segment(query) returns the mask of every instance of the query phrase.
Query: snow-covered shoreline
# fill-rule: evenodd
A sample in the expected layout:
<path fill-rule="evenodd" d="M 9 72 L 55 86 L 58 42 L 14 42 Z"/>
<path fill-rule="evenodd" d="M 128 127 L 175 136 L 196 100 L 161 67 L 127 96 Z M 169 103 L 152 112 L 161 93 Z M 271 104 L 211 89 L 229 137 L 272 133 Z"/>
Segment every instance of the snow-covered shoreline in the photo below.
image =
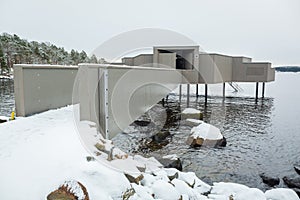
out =
<path fill-rule="evenodd" d="M 184 199 L 222 199 L 227 200 L 231 197 L 235 200 L 255 199 L 258 200 L 293 200 L 299 199 L 294 191 L 287 189 L 276 189 L 270 190 L 265 193 L 257 189 L 233 183 L 215 183 L 212 187 L 198 179 L 193 172 L 180 172 L 174 169 L 159 169 L 142 173 L 144 178 L 137 184 L 129 182 L 124 173 L 115 170 L 100 162 L 93 161 L 87 162 L 86 157 L 90 155 L 87 150 L 83 147 L 77 133 L 77 129 L 74 123 L 73 106 L 70 106 L 55 110 L 52 110 L 32 116 L 0 124 L 0 198 L 8 200 L 29 199 L 45 199 L 48 194 L 54 190 L 66 180 L 75 180 L 79 181 L 86 187 L 91 199 L 101 200 L 110 199 L 122 199 L 122 194 L 132 188 L 136 192 L 128 199 L 177 199 L 177 197 Z M 170 178 L 170 174 L 177 173 L 177 178 Z M 145 162 L 141 157 L 138 162 Z M 203 195 L 209 191 L 208 196 Z"/>

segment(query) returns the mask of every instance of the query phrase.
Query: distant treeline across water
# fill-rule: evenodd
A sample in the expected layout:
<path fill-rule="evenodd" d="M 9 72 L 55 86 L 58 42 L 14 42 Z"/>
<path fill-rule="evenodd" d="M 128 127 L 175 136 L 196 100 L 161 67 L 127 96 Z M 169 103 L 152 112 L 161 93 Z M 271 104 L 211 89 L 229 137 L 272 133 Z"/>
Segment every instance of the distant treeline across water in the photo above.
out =
<path fill-rule="evenodd" d="M 275 70 L 281 72 L 300 72 L 300 67 L 296 66 L 284 66 L 282 67 L 275 67 Z"/>

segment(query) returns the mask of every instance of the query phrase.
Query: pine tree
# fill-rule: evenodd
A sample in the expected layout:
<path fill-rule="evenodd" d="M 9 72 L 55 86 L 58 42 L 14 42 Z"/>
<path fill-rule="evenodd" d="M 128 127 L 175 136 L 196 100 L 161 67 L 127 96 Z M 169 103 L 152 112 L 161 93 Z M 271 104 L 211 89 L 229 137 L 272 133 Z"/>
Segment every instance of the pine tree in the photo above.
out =
<path fill-rule="evenodd" d="M 7 62 L 6 64 L 6 59 L 4 55 L 1 40 L 0 43 L 0 70 L 1 74 L 5 71 L 9 70 L 8 69 Z"/>
<path fill-rule="evenodd" d="M 79 52 L 73 49 L 72 49 L 70 53 L 66 51 L 63 47 L 58 47 L 55 45 L 48 42 L 41 42 L 41 43 L 34 41 L 29 42 L 26 40 L 21 38 L 15 34 L 11 35 L 4 32 L 0 37 L 1 48 L 0 49 L 0 69 L 6 69 L 8 70 L 13 67 L 13 64 L 21 63 L 38 64 L 51 64 L 72 65 L 76 65 L 79 63 L 85 63 L 89 62 L 94 63 L 105 63 L 105 61 L 102 57 L 99 61 L 95 55 L 93 55 L 89 58 L 86 52 L 84 51 Z"/>
<path fill-rule="evenodd" d="M 98 61 L 97 57 L 93 54 L 90 59 L 90 63 L 98 63 Z"/>

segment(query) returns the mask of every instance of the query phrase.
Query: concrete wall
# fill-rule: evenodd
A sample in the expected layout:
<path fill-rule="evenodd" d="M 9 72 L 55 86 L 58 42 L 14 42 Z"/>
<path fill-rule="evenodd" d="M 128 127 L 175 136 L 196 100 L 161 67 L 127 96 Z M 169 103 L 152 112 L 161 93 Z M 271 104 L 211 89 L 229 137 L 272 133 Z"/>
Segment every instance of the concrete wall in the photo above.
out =
<path fill-rule="evenodd" d="M 79 64 L 79 73 L 78 73 L 80 81 L 79 86 L 80 90 L 78 95 L 80 100 L 80 120 L 89 120 L 99 124 L 98 128 L 104 137 L 111 138 L 123 130 L 138 117 L 145 112 L 168 94 L 169 92 L 177 87 L 179 83 L 183 82 L 183 78 L 181 72 L 177 70 L 145 67 L 111 66 L 99 65 Z M 107 75 L 107 79 L 105 82 L 105 72 Z"/>
<path fill-rule="evenodd" d="M 122 58 L 122 62 L 124 65 L 131 66 L 142 66 L 140 65 L 148 66 L 152 66 L 153 60 L 153 55 L 151 54 L 141 54 L 139 55 L 138 55 L 134 57 L 128 57 Z"/>
<path fill-rule="evenodd" d="M 26 116 L 52 109 L 72 104 L 72 98 L 73 84 L 77 73 L 78 67 L 76 66 L 71 66 L 67 67 L 63 66 L 37 65 L 14 65 L 14 81 L 16 112 L 17 116 Z"/>
<path fill-rule="evenodd" d="M 246 58 L 242 57 L 233 57 L 232 78 L 232 82 L 265 82 L 274 81 L 275 79 L 275 70 L 271 68 L 271 63 L 263 62 L 244 62 Z"/>
<path fill-rule="evenodd" d="M 159 67 L 164 68 L 169 68 L 176 69 L 176 54 L 174 53 L 163 53 L 158 55 L 158 60 L 157 64 L 160 64 L 155 66 Z"/>

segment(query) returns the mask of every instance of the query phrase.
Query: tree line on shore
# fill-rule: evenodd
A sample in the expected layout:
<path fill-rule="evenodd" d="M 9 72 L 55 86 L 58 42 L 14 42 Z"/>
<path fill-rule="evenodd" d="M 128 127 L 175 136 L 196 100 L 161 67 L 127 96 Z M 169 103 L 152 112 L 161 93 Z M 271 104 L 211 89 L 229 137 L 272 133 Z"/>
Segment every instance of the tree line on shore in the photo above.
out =
<path fill-rule="evenodd" d="M 95 55 L 89 57 L 85 51 L 78 52 L 78 51 L 73 49 L 69 52 L 62 47 L 58 47 L 55 45 L 48 42 L 27 41 L 26 39 L 22 39 L 16 34 L 11 35 L 7 33 L 0 34 L 0 73 L 9 73 L 12 68 L 14 64 L 46 64 L 69 65 L 76 65 L 79 63 L 105 63 L 105 60 L 102 58 L 98 59 Z"/>
<path fill-rule="evenodd" d="M 287 66 L 285 67 L 275 67 L 275 70 L 281 72 L 300 72 L 300 67 L 296 66 Z"/>

